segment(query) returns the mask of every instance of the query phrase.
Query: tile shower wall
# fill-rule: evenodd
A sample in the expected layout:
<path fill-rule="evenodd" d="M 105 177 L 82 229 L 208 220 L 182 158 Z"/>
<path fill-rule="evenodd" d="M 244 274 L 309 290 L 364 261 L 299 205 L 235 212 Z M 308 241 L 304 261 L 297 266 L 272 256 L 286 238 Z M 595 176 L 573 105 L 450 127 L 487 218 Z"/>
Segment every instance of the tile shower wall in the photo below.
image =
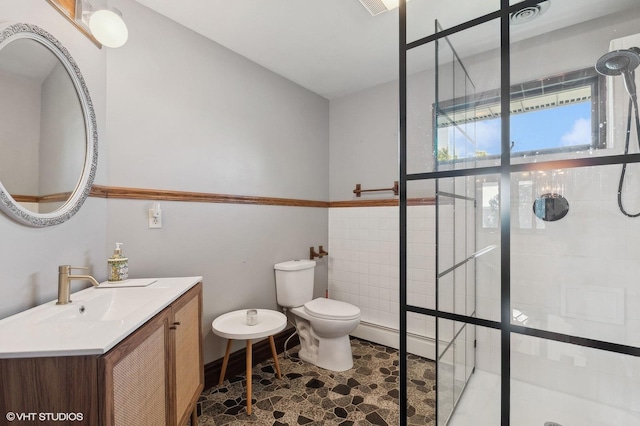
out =
<path fill-rule="evenodd" d="M 349 207 L 349 208 L 329 208 L 329 297 L 357 305 L 361 310 L 361 322 L 399 330 L 399 207 Z M 410 304 L 425 307 L 433 307 L 435 303 L 434 285 L 435 279 L 435 208 L 431 206 L 409 206 L 407 235 L 408 243 L 407 296 Z M 410 314 L 408 321 L 409 333 L 431 338 L 435 335 L 433 322 L 421 316 Z"/>
<path fill-rule="evenodd" d="M 626 218 L 618 209 L 616 197 L 620 165 L 515 174 L 512 181 L 511 250 L 511 301 L 514 323 L 534 328 L 632 346 L 640 346 L 640 288 L 638 284 L 640 247 L 640 218 Z M 512 374 L 515 379 L 572 395 L 640 413 L 640 374 L 639 359 L 562 343 L 515 335 L 512 339 Z M 492 253 L 478 260 L 478 310 L 480 318 L 499 319 L 500 293 L 499 254 Z M 566 217 L 556 222 L 544 222 L 534 216 L 531 207 L 535 197 L 549 190 L 550 183 L 554 192 L 560 193 L 569 201 L 570 209 Z M 499 336 L 491 338 L 485 330 L 478 329 L 477 368 L 499 373 L 500 345 Z M 640 168 L 629 166 L 624 194 L 637 194 L 640 180 Z M 481 228 L 479 239 L 487 242 L 498 235 L 495 229 Z M 640 203 L 627 195 L 626 202 L 631 210 L 640 211 Z"/>

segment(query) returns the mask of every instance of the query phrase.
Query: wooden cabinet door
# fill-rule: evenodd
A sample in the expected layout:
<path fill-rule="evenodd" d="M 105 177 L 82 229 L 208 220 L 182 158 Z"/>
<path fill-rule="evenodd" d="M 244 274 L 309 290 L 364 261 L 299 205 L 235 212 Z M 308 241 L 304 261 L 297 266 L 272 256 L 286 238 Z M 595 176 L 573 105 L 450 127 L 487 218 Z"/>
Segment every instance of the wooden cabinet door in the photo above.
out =
<path fill-rule="evenodd" d="M 74 417 L 68 423 L 51 421 L 52 424 L 62 424 L 93 425 L 98 424 L 99 403 L 97 394 L 98 384 L 97 376 L 98 366 L 98 357 L 91 355 L 85 356 L 51 357 L 0 359 L 0 425 L 10 424 L 15 425 L 44 425 L 46 420 L 40 420 L 40 412 L 44 417 L 49 413 L 73 413 Z M 26 413 L 30 416 L 30 421 L 20 421 L 5 423 L 5 415 L 9 413 Z"/>
<path fill-rule="evenodd" d="M 202 343 L 202 286 L 200 282 L 186 293 L 171 306 L 173 315 L 171 327 L 173 345 L 174 363 L 173 379 L 175 383 L 173 397 L 175 412 L 172 424 L 185 425 L 190 416 L 204 386 Z"/>
<path fill-rule="evenodd" d="M 170 409 L 170 368 L 171 355 L 169 350 L 170 346 L 169 323 L 172 309 L 167 308 L 99 359 L 99 376 L 102 382 L 101 389 L 101 412 L 102 424 L 112 426 L 154 426 L 171 424 L 169 415 Z"/>

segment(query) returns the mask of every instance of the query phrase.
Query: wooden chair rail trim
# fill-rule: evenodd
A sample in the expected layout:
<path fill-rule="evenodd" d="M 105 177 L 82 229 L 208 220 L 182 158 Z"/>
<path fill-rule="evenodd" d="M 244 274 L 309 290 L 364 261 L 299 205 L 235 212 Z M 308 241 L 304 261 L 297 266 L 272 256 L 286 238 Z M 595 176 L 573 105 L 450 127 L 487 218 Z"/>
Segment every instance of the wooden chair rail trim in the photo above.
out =
<path fill-rule="evenodd" d="M 34 203 L 53 202 L 62 202 L 66 201 L 71 197 L 72 193 L 70 192 L 64 192 L 62 193 L 58 193 L 43 195 L 31 195 L 15 194 L 11 194 L 11 196 L 15 201 L 20 202 L 30 202 Z"/>
<path fill-rule="evenodd" d="M 135 188 L 115 187 L 111 187 L 94 185 L 90 195 L 96 197 L 127 199 L 196 202 L 221 203 L 265 205 L 291 206 L 310 207 L 319 207 L 324 208 L 328 207 L 328 203 L 323 201 L 306 200 L 270 197 L 265 197 L 223 194 L 182 191 Z"/>
<path fill-rule="evenodd" d="M 34 195 L 33 195 L 11 194 L 11 196 L 16 202 L 37 203 L 39 202 L 39 197 L 35 195 Z"/>
<path fill-rule="evenodd" d="M 374 207 L 399 206 L 399 201 L 395 199 L 334 201 L 333 202 L 271 197 L 265 197 L 209 193 L 169 190 L 117 187 L 93 185 L 90 195 L 91 197 L 124 199 L 170 201 L 218 203 L 264 205 L 302 207 L 326 208 L 339 207 Z M 435 205 L 435 198 L 431 197 L 424 198 L 412 198 L 408 200 L 408 205 Z"/>

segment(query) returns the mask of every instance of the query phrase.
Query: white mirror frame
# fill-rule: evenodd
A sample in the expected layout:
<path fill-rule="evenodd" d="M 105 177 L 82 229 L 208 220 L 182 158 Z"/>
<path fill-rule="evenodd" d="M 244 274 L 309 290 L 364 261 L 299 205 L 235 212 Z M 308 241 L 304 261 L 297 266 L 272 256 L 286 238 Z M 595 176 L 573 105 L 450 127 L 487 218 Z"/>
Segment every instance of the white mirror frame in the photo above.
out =
<path fill-rule="evenodd" d="M 61 224 L 71 218 L 80 208 L 90 193 L 97 167 L 98 149 L 98 140 L 96 118 L 88 89 L 78 66 L 65 47 L 54 37 L 44 30 L 34 25 L 23 23 L 8 24 L 0 28 L 0 50 L 5 46 L 13 41 L 20 39 L 31 39 L 43 45 L 57 57 L 66 69 L 72 81 L 80 102 L 85 124 L 86 144 L 85 159 L 82 174 L 71 196 L 62 207 L 50 213 L 35 213 L 23 207 L 15 201 L 0 181 L 0 209 L 8 216 L 19 223 L 34 227 L 43 227 Z"/>

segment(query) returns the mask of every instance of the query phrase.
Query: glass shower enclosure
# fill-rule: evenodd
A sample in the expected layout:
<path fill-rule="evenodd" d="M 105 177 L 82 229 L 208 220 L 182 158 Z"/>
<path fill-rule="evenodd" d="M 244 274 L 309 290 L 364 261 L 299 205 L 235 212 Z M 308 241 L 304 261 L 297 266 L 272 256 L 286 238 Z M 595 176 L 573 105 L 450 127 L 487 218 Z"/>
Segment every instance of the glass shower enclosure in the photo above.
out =
<path fill-rule="evenodd" d="M 471 176 L 456 176 L 437 179 L 435 183 L 436 199 L 436 311 L 475 317 L 476 258 L 478 254 L 476 243 L 476 211 L 477 207 L 475 178 Z M 474 99 L 475 85 L 450 40 L 445 37 L 436 41 L 436 101 L 433 106 L 434 116 L 434 145 L 435 171 L 453 171 L 473 167 L 476 158 L 467 154 L 476 144 L 476 129 L 472 118 L 477 110 L 468 104 Z M 446 424 L 453 412 L 475 367 L 475 325 L 439 317 L 436 321 L 437 363 L 437 426 Z M 436 21 L 436 33 L 444 29 Z"/>
<path fill-rule="evenodd" d="M 634 64 L 640 53 L 640 5 L 637 1 L 527 0 L 493 0 L 481 2 L 454 0 L 446 5 L 459 12 L 428 26 L 411 2 L 400 5 L 399 137 L 400 141 L 400 396 L 401 424 L 513 426 L 640 426 L 640 220 L 622 211 L 640 212 L 640 149 L 630 94 L 635 79 Z M 436 401 L 422 398 L 411 389 L 425 380 L 412 364 L 416 354 L 407 338 L 416 334 L 434 336 L 430 359 L 435 360 Z M 414 277 L 430 254 L 420 250 L 415 232 L 423 229 L 436 241 L 432 267 L 425 267 L 435 278 L 417 290 Z M 416 214 L 417 205 L 424 206 L 429 198 L 433 215 Z M 594 65 L 607 62 L 618 71 L 601 74 Z M 433 414 L 415 415 L 426 405 L 433 405 Z"/>

